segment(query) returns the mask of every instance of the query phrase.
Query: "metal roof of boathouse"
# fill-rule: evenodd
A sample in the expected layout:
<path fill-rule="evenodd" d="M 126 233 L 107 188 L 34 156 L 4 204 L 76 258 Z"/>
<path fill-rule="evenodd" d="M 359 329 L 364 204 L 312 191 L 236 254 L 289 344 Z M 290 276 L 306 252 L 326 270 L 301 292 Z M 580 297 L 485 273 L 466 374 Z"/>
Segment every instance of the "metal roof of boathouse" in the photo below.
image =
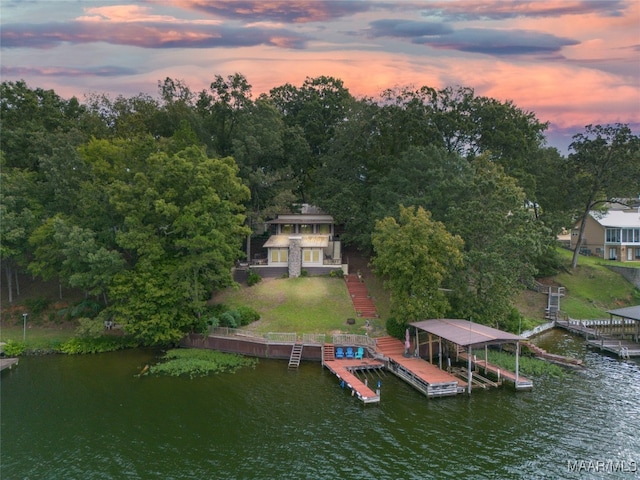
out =
<path fill-rule="evenodd" d="M 524 340 L 524 338 L 514 334 L 463 319 L 431 319 L 410 323 L 410 325 L 440 337 L 461 346 L 513 343 Z"/>
<path fill-rule="evenodd" d="M 621 317 L 632 320 L 636 321 L 640 321 L 640 304 L 635 306 L 627 307 L 608 311 L 606 312 L 614 316 Z"/>

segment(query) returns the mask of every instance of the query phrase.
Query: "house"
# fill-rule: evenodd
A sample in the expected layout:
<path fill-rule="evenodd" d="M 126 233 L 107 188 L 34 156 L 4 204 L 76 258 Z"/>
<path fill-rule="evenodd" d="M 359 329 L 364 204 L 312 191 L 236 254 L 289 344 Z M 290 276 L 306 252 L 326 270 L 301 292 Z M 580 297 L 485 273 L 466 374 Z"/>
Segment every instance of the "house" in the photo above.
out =
<path fill-rule="evenodd" d="M 587 255 L 594 255 L 609 260 L 640 262 L 640 208 L 636 209 L 617 210 L 611 209 L 605 213 L 594 211 L 590 212 L 585 228 L 583 241 L 580 247 L 580 253 Z M 570 244 L 571 249 L 575 249 L 578 239 L 580 223 L 572 228 Z"/>
<path fill-rule="evenodd" d="M 341 243 L 337 237 L 333 217 L 324 213 L 315 207 L 304 204 L 301 209 L 301 213 L 293 214 L 281 214 L 267 223 L 271 234 L 261 249 L 266 251 L 266 255 L 258 253 L 250 263 L 252 269 L 262 276 L 277 274 L 286 274 L 290 277 L 300 276 L 303 270 L 315 274 L 329 273 L 333 270 L 343 270 L 347 268 L 342 263 Z"/>

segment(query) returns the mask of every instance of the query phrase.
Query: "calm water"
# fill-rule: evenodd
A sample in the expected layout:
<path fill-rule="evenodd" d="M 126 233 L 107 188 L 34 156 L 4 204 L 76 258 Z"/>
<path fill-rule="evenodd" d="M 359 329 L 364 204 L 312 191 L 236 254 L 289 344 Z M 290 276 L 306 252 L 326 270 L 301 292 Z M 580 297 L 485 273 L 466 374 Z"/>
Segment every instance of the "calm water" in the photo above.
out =
<path fill-rule="evenodd" d="M 431 401 L 389 374 L 382 377 L 382 404 L 364 406 L 339 386 L 336 377 L 316 363 L 302 364 L 298 372 L 288 372 L 286 361 L 261 361 L 255 370 L 194 380 L 163 377 L 136 377 L 144 365 L 155 360 L 154 352 L 142 350 L 81 357 L 55 356 L 22 358 L 18 367 L 1 375 L 1 479 L 383 479 L 466 478 L 603 478 L 603 474 L 569 472 L 568 462 L 637 462 L 640 469 L 640 369 L 637 362 L 619 360 L 586 351 L 581 340 L 556 331 L 537 338 L 537 343 L 551 351 L 568 353 L 585 359 L 589 369 L 560 378 L 537 378 L 534 391 L 516 393 L 506 388 Z M 605 478 L 635 478 L 638 473 L 608 473 Z"/>

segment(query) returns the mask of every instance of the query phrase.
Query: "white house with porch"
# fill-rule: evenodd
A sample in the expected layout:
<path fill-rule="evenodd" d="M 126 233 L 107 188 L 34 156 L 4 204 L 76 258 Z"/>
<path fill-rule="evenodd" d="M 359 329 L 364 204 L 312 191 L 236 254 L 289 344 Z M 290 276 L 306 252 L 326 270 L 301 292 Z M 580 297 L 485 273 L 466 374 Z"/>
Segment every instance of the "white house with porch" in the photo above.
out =
<path fill-rule="evenodd" d="M 316 208 L 304 204 L 300 214 L 281 214 L 267 223 L 270 227 L 272 234 L 262 247 L 267 250 L 266 259 L 253 261 L 251 267 L 257 271 L 265 268 L 285 270 L 290 277 L 299 277 L 303 269 L 316 274 L 328 273 L 332 270 L 343 269 L 341 245 L 335 234 L 335 223 L 332 216 L 323 213 Z"/>

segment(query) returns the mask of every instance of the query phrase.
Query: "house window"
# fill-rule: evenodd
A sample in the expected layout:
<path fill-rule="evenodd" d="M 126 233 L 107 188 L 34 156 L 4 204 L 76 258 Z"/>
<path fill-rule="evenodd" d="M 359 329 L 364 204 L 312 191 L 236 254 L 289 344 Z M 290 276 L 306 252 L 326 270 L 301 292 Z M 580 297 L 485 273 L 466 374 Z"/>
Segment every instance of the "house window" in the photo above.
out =
<path fill-rule="evenodd" d="M 319 234 L 328 235 L 331 233 L 331 228 L 330 224 L 319 224 L 318 227 L 318 232 Z"/>
<path fill-rule="evenodd" d="M 272 248 L 271 250 L 270 248 L 271 258 L 271 263 L 287 263 L 288 261 L 288 249 L 286 248 Z"/>
<path fill-rule="evenodd" d="M 307 264 L 312 263 L 319 263 L 320 261 L 320 249 L 304 249 L 303 252 L 303 262 Z"/>
<path fill-rule="evenodd" d="M 620 243 L 621 239 L 621 229 L 617 228 L 607 228 L 606 231 L 606 242 L 609 243 Z"/>
<path fill-rule="evenodd" d="M 301 224 L 300 227 L 300 233 L 305 234 L 312 234 L 313 232 L 313 225 L 309 224 Z"/>
<path fill-rule="evenodd" d="M 280 232 L 283 234 L 289 234 L 294 233 L 294 226 L 291 224 L 283 224 L 282 223 Z"/>
<path fill-rule="evenodd" d="M 617 249 L 615 248 L 610 248 L 609 251 L 609 259 L 612 260 L 616 260 L 617 258 Z"/>
<path fill-rule="evenodd" d="M 640 260 L 640 248 L 635 248 L 635 258 L 636 260 Z"/>

